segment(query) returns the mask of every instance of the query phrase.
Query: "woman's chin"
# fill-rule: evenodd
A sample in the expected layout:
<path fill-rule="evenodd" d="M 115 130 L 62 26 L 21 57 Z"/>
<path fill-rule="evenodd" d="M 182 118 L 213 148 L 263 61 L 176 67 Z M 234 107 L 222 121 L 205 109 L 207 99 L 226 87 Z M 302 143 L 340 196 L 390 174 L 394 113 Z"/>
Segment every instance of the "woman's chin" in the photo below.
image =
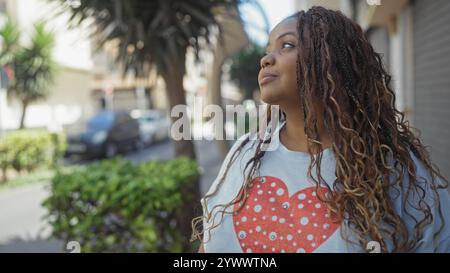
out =
<path fill-rule="evenodd" d="M 261 100 L 267 104 L 269 104 L 273 105 L 280 101 L 280 96 L 279 92 L 275 92 L 272 90 L 267 90 L 262 89 L 261 92 Z"/>

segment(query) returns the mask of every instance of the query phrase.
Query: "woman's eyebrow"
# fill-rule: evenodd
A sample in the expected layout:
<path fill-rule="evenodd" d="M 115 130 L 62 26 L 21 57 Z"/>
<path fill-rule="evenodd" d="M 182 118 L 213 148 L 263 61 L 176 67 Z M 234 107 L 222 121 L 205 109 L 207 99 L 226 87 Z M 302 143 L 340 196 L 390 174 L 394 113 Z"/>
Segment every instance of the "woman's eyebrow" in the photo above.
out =
<path fill-rule="evenodd" d="M 282 34 L 277 37 L 276 41 L 280 39 L 285 36 L 290 35 L 296 36 L 296 33 L 292 32 L 286 32 Z M 270 43 L 268 43 L 266 47 L 266 48 L 270 46 Z"/>

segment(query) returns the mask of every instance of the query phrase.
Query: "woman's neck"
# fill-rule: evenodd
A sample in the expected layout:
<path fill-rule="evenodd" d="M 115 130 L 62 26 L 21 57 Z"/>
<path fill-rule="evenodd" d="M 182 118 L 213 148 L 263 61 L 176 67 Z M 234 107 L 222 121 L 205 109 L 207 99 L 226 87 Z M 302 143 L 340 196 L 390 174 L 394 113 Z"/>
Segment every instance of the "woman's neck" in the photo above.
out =
<path fill-rule="evenodd" d="M 280 140 L 283 145 L 288 149 L 294 151 L 298 151 L 308 153 L 307 142 L 307 137 L 304 130 L 304 121 L 299 111 L 294 112 L 286 112 L 286 125 L 280 130 L 279 135 Z M 322 149 L 325 149 L 331 147 L 331 139 L 327 135 L 322 125 L 318 123 L 319 142 L 322 142 Z M 313 151 L 314 155 L 316 153 Z"/>

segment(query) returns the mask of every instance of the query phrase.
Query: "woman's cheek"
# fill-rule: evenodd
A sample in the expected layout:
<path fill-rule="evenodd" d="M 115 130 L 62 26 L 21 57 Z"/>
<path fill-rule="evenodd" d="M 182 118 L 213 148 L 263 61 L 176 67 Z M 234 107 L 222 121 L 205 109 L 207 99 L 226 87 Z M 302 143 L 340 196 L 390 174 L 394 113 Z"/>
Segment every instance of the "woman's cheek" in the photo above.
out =
<path fill-rule="evenodd" d="M 293 93 L 297 93 L 297 79 L 296 68 L 294 64 L 293 66 L 291 66 L 289 70 L 287 70 L 285 81 L 284 86 L 285 84 L 285 88 L 292 94 Z"/>
<path fill-rule="evenodd" d="M 290 53 L 290 54 L 285 55 L 283 59 L 283 67 L 285 68 L 283 72 L 287 75 L 289 75 L 290 78 L 295 80 L 296 78 L 297 60 L 297 54 Z"/>

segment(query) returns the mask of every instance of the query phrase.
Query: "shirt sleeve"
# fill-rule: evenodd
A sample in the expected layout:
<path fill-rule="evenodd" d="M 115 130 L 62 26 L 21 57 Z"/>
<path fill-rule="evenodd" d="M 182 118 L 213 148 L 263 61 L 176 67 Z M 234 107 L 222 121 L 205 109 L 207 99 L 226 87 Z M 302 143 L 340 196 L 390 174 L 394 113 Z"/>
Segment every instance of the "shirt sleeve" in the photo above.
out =
<path fill-rule="evenodd" d="M 248 137 L 250 133 L 247 133 L 239 138 L 232 146 L 228 152 L 219 170 L 219 172 L 217 176 L 209 188 L 206 194 L 206 195 L 214 191 L 218 185 L 218 184 L 223 176 L 228 165 L 234 153 L 242 144 L 244 140 Z M 230 171 L 232 171 L 232 168 L 235 164 L 237 160 L 233 163 L 233 166 L 230 166 Z M 202 199 L 202 205 L 203 203 L 203 197 Z M 246 146 L 249 144 L 245 145 Z"/>
<path fill-rule="evenodd" d="M 409 181 L 405 181 L 400 189 L 392 192 L 393 196 L 393 203 L 394 207 L 406 225 L 410 236 L 412 236 L 416 222 L 415 219 L 420 220 L 424 218 L 424 214 L 415 208 L 419 206 L 419 194 L 422 195 L 426 203 L 430 208 L 432 215 L 431 223 L 425 226 L 422 237 L 418 242 L 416 252 L 450 252 L 450 193 L 448 188 L 438 188 L 436 194 L 432 188 L 431 175 L 422 162 L 410 151 L 410 155 L 414 162 L 416 167 L 416 171 L 417 183 L 422 187 L 424 191 L 414 192 L 413 190 L 408 196 L 408 202 L 404 202 L 404 195 L 406 194 Z M 443 181 L 439 177 L 435 177 L 435 185 L 444 185 Z M 406 180 L 410 176 L 405 176 Z"/>

